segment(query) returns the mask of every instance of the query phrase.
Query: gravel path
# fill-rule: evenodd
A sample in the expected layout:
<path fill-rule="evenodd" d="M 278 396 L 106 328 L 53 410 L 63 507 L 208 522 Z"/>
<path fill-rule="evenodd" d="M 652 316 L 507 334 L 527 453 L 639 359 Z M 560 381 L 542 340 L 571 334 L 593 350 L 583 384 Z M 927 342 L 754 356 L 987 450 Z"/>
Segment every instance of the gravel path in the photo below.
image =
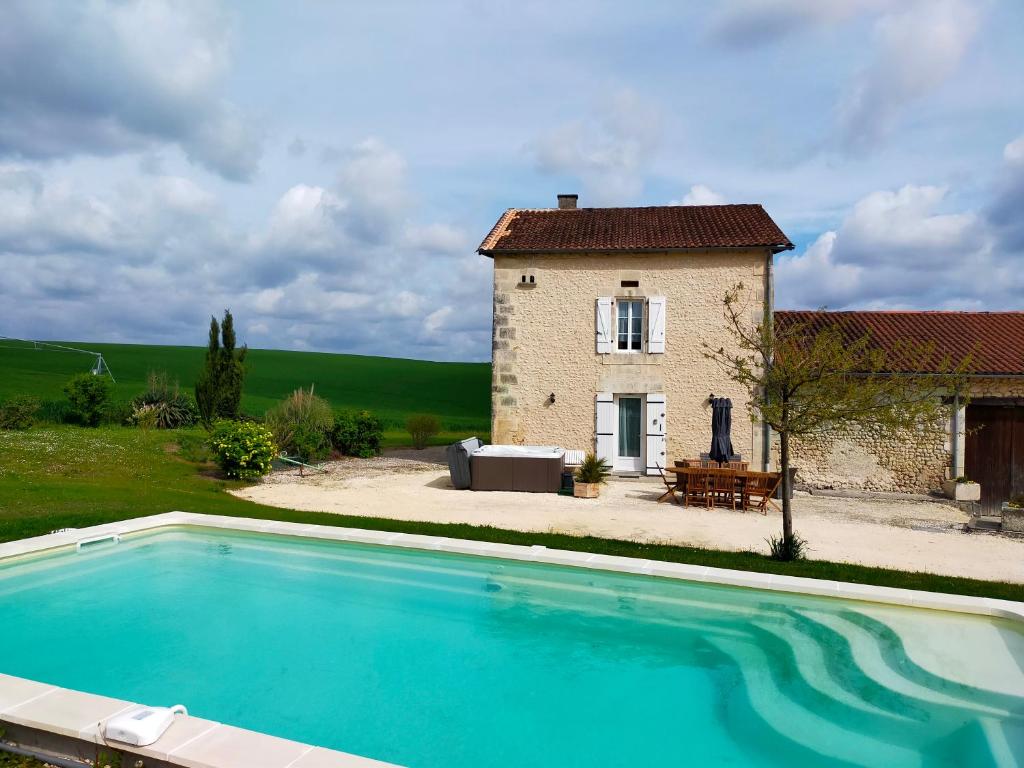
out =
<path fill-rule="evenodd" d="M 373 459 L 350 459 L 329 464 L 326 473 L 299 477 L 297 472 L 277 473 L 258 485 L 236 491 L 237 495 L 264 504 L 294 509 L 418 521 L 471 523 L 526 531 L 555 532 L 723 549 L 767 551 L 766 538 L 779 532 L 781 520 L 778 512 L 766 516 L 723 509 L 711 510 L 654 503 L 663 489 L 659 478 L 612 479 L 594 501 L 548 494 L 456 491 L 451 487 L 446 466 L 442 468 L 443 449 L 422 452 L 404 451 Z M 967 516 L 951 504 L 912 500 L 827 497 L 801 494 L 794 501 L 795 528 L 809 543 L 812 558 L 951 575 L 1024 583 L 1024 540 L 985 534 L 962 533 Z"/>

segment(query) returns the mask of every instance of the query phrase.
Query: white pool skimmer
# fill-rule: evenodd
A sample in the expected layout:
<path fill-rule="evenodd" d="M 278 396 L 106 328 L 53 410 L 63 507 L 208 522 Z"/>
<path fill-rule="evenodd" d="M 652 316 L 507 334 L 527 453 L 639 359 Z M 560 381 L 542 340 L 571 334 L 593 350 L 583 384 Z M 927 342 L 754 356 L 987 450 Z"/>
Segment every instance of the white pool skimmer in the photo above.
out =
<path fill-rule="evenodd" d="M 147 746 L 157 741 L 170 726 L 177 714 L 187 716 L 187 709 L 181 704 L 170 707 L 151 707 L 139 706 L 111 718 L 106 724 L 104 731 L 105 736 L 108 740 L 115 741 L 134 746 Z"/>

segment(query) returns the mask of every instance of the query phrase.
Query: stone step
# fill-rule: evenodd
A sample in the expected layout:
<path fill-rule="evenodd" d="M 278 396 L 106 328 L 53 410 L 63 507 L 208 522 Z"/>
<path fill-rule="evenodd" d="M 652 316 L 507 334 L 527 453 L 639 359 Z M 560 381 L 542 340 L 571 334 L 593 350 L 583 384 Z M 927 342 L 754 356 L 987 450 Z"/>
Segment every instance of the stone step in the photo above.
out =
<path fill-rule="evenodd" d="M 971 518 L 967 525 L 971 530 L 990 530 L 997 531 L 1001 529 L 1002 523 L 1002 517 L 991 515 L 979 515 Z"/>

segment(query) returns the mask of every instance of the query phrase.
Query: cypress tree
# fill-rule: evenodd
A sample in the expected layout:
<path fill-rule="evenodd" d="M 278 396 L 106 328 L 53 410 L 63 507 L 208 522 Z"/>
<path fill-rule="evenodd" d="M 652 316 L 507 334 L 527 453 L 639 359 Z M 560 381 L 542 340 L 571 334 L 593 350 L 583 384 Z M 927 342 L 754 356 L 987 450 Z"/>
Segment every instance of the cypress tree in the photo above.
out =
<path fill-rule="evenodd" d="M 240 414 L 240 406 L 245 374 L 244 362 L 247 352 L 246 345 L 236 351 L 236 336 L 233 325 L 233 318 L 229 310 L 225 310 L 223 321 L 219 325 L 215 317 L 211 317 L 208 344 L 204 364 L 195 384 L 195 395 L 203 424 L 209 428 L 216 419 L 237 419 Z"/>

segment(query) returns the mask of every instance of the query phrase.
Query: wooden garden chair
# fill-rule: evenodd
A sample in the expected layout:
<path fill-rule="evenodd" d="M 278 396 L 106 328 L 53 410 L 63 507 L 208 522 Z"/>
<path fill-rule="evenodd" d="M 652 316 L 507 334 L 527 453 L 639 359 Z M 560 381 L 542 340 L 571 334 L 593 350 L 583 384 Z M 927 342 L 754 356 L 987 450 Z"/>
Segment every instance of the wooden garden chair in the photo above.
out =
<path fill-rule="evenodd" d="M 747 488 L 747 495 L 751 502 L 752 508 L 766 516 L 768 506 L 771 505 L 774 510 L 779 511 L 780 509 L 773 499 L 781 483 L 782 473 L 773 473 L 753 472 L 748 475 Z"/>
<path fill-rule="evenodd" d="M 681 489 L 680 487 L 684 481 L 684 477 L 681 476 L 670 481 L 663 468 L 655 462 L 655 464 L 667 489 L 657 500 L 658 503 L 671 500 L 681 505 L 681 503 L 677 494 Z"/>
<path fill-rule="evenodd" d="M 736 472 L 730 469 L 718 468 L 709 470 L 711 478 L 711 490 L 713 503 L 717 505 L 730 506 L 735 512 L 736 508 L 736 482 Z"/>
<path fill-rule="evenodd" d="M 685 476 L 685 484 L 682 493 L 684 506 L 689 506 L 691 501 L 710 508 L 713 500 L 713 495 L 710 490 L 710 479 L 709 470 L 704 468 L 686 468 L 682 474 Z"/>

